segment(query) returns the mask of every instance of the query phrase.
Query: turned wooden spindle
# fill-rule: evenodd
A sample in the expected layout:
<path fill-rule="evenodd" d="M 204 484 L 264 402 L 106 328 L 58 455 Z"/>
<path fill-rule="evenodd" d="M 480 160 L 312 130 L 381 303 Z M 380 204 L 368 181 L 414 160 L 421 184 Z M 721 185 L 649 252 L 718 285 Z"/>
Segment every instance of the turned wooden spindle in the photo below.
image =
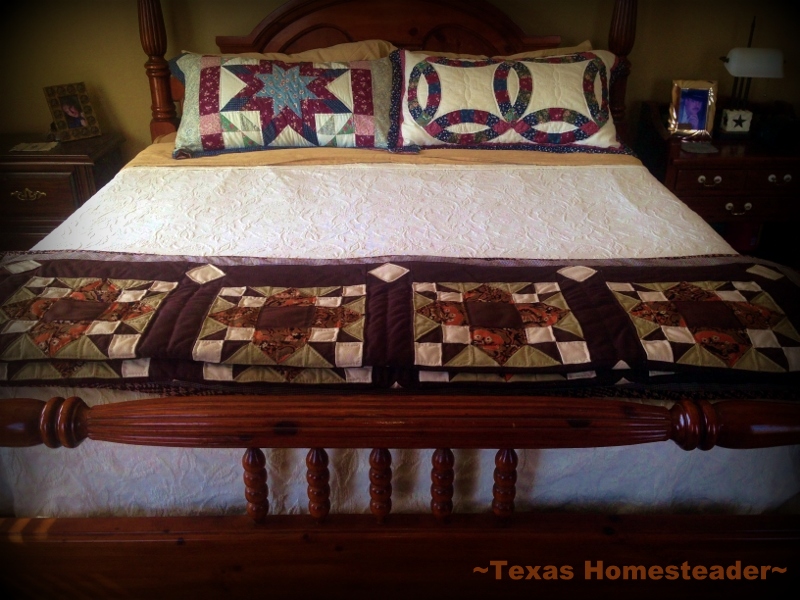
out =
<path fill-rule="evenodd" d="M 514 509 L 514 500 L 516 493 L 517 468 L 518 458 L 514 449 L 499 449 L 495 458 L 496 467 L 494 471 L 494 480 L 492 510 L 497 517 L 506 518 L 512 516 Z"/>
<path fill-rule="evenodd" d="M 373 515 L 377 518 L 378 522 L 383 522 L 391 511 L 392 503 L 391 497 L 392 493 L 392 483 L 391 485 L 392 471 L 391 467 L 392 459 L 391 454 L 388 449 L 382 448 L 376 448 L 372 450 L 369 459 L 370 469 L 369 473 L 370 483 L 370 509 Z"/>
<path fill-rule="evenodd" d="M 309 500 L 308 504 L 309 512 L 317 522 L 322 522 L 330 512 L 330 497 L 329 474 L 328 465 L 329 461 L 327 453 L 323 448 L 311 448 L 306 457 L 307 473 L 306 477 L 308 485 L 307 492 Z"/>
<path fill-rule="evenodd" d="M 249 448 L 245 451 L 242 461 L 244 469 L 245 496 L 247 500 L 247 513 L 257 524 L 264 521 L 269 509 L 266 462 L 265 454 L 258 448 Z"/>
<path fill-rule="evenodd" d="M 431 509 L 436 519 L 442 522 L 447 522 L 452 514 L 453 506 L 454 457 L 453 452 L 448 448 L 438 448 L 433 454 L 431 476 L 432 481 L 431 490 Z"/>

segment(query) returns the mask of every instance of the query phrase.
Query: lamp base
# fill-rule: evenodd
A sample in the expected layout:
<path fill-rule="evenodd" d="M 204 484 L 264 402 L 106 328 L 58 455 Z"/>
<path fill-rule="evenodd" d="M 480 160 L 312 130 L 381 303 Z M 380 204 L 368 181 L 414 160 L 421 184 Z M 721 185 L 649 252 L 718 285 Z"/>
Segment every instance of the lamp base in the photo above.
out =
<path fill-rule="evenodd" d="M 749 133 L 753 117 L 753 111 L 737 109 L 725 109 L 722 113 L 722 117 L 720 126 L 720 130 L 728 134 L 745 134 Z"/>

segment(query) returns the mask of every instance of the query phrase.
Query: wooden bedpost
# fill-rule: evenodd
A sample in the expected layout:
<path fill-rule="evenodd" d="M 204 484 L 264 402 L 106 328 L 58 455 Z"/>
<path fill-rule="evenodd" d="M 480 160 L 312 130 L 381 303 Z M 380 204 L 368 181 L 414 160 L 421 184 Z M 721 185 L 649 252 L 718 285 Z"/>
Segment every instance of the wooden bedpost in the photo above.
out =
<path fill-rule="evenodd" d="M 627 80 L 631 70 L 631 64 L 627 57 L 631 50 L 635 41 L 637 8 L 637 0 L 616 0 L 612 16 L 608 42 L 609 50 L 618 56 L 620 62 L 610 83 L 610 107 L 615 126 L 619 136 L 623 141 L 628 141 L 627 123 L 625 121 L 625 103 Z"/>
<path fill-rule="evenodd" d="M 155 140 L 157 136 L 176 131 L 178 123 L 177 113 L 170 86 L 170 71 L 167 62 L 164 57 L 167 47 L 166 33 L 160 0 L 138 0 L 139 27 L 141 44 L 143 49 L 149 58 L 145 65 L 150 86 L 152 102 L 152 119 L 150 124 L 151 138 Z"/>

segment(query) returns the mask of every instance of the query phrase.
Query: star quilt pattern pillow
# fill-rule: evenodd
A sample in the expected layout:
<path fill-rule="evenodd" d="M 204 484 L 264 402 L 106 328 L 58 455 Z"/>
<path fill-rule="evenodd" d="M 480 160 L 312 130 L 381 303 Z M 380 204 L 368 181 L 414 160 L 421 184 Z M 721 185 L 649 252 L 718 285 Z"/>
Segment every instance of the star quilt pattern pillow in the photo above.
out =
<path fill-rule="evenodd" d="M 342 63 L 286 62 L 235 56 L 185 54 L 178 63 L 186 78 L 186 98 L 182 120 L 177 136 L 174 157 L 180 158 L 268 148 L 319 146 L 348 147 L 386 147 L 389 125 L 391 77 L 391 64 L 388 59 Z"/>
<path fill-rule="evenodd" d="M 589 51 L 550 57 L 462 59 L 401 50 L 391 55 L 400 78 L 395 88 L 396 102 L 391 137 L 393 146 L 532 147 L 560 151 L 619 148 L 609 106 L 609 82 L 617 59 L 611 52 Z"/>

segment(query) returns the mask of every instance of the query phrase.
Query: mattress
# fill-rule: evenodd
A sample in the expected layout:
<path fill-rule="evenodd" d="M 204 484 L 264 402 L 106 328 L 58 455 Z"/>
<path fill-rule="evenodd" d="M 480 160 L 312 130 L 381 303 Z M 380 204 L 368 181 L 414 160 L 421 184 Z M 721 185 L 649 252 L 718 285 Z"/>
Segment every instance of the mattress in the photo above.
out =
<path fill-rule="evenodd" d="M 533 153 L 452 151 L 443 155 L 399 156 L 386 153 L 341 151 L 325 154 L 296 151 L 256 153 L 242 161 L 225 156 L 176 163 L 163 157 L 166 145 L 156 143 L 36 247 L 33 255 L 59 249 L 202 256 L 254 256 L 281 259 L 355 259 L 387 256 L 552 259 L 672 257 L 735 253 L 708 225 L 651 177 L 645 168 L 631 157 L 543 157 Z M 517 497 L 518 507 L 587 508 L 620 511 L 723 510 L 739 514 L 773 510 L 800 491 L 800 447 L 686 453 L 670 442 L 618 448 L 520 451 Z M 0 449 L 0 510 L 22 517 L 242 513 L 244 506 L 239 450 L 204 450 L 123 446 L 86 441 L 78 449 Z M 332 505 L 337 512 L 368 512 L 368 450 L 331 450 Z M 267 456 L 272 512 L 305 512 L 307 502 L 303 450 L 272 450 Z M 430 451 L 393 451 L 393 511 L 428 511 Z M 456 451 L 455 510 L 480 511 L 490 506 L 494 452 Z M 4 387 L 0 392 L 4 397 L 80 396 L 90 405 L 148 396 L 120 390 Z"/>

